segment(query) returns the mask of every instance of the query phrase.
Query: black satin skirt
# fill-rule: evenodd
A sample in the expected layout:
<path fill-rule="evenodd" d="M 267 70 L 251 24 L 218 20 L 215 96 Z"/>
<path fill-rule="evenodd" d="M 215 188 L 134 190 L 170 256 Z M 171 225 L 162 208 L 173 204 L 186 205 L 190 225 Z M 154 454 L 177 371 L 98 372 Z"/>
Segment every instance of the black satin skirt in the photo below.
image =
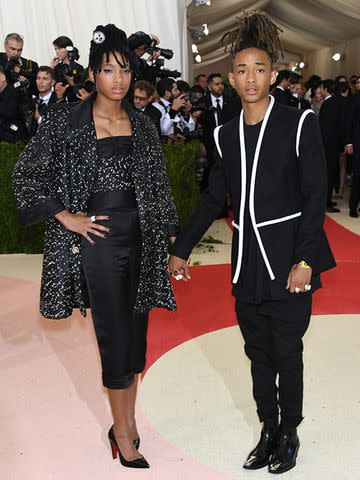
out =
<path fill-rule="evenodd" d="M 139 283 L 142 242 L 135 192 L 119 190 L 95 194 L 91 197 L 88 207 L 88 215 L 109 215 L 109 220 L 96 222 L 108 227 L 112 230 L 103 238 L 92 236 L 95 246 L 91 245 L 86 239 L 82 238 L 82 269 L 87 288 L 90 306 L 102 364 L 103 385 L 108 388 L 115 389 L 121 389 L 129 387 L 134 379 L 134 375 L 142 372 L 146 362 L 146 342 L 148 322 L 148 314 L 134 314 L 134 309 Z"/>

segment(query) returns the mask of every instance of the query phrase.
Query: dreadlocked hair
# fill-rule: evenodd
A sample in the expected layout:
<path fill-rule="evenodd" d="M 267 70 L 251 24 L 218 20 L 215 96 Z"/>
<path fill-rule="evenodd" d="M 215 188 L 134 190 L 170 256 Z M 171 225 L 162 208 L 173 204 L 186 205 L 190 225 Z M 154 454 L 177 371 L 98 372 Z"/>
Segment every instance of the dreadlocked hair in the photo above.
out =
<path fill-rule="evenodd" d="M 234 29 L 224 34 L 220 40 L 219 45 L 225 47 L 225 52 L 230 48 L 230 52 L 234 58 L 236 53 L 246 48 L 254 47 L 265 51 L 269 56 L 272 62 L 275 63 L 281 54 L 282 58 L 284 57 L 279 35 L 282 29 L 276 25 L 266 13 L 258 11 L 243 11 L 243 16 L 237 17 L 238 23 Z"/>
<path fill-rule="evenodd" d="M 126 33 L 112 24 L 104 26 L 101 25 L 97 26 L 93 33 L 93 37 L 90 43 L 89 66 L 95 74 L 101 71 L 101 67 L 104 53 L 106 56 L 106 60 L 108 63 L 110 54 L 113 54 L 118 64 L 124 69 L 125 66 L 124 62 L 128 61 L 132 71 L 134 70 L 133 66 L 134 66 L 133 54 L 130 50 L 128 46 Z"/>

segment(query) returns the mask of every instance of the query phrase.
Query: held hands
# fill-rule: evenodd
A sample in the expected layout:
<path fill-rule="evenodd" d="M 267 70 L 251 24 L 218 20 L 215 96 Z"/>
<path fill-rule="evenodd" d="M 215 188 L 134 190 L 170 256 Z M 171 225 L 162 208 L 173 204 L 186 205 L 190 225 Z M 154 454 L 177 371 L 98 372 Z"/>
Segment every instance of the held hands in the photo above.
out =
<path fill-rule="evenodd" d="M 170 256 L 168 262 L 168 271 L 169 275 L 177 280 L 182 280 L 186 282 L 191 279 L 190 271 L 189 269 L 188 262 L 185 260 L 175 256 L 171 255 Z"/>
<path fill-rule="evenodd" d="M 89 233 L 97 236 L 103 238 L 107 236 L 100 232 L 110 232 L 110 229 L 102 225 L 95 223 L 96 220 L 109 220 L 109 216 L 100 215 L 96 216 L 88 217 L 81 213 L 73 214 L 67 211 L 68 210 L 64 210 L 53 216 L 69 230 L 73 232 L 77 233 L 83 236 L 87 241 L 93 245 L 96 243 L 89 237 Z"/>
<path fill-rule="evenodd" d="M 311 289 L 311 285 L 312 268 L 304 268 L 295 263 L 291 269 L 288 277 L 286 289 L 288 289 L 290 293 L 297 293 L 309 291 Z"/>

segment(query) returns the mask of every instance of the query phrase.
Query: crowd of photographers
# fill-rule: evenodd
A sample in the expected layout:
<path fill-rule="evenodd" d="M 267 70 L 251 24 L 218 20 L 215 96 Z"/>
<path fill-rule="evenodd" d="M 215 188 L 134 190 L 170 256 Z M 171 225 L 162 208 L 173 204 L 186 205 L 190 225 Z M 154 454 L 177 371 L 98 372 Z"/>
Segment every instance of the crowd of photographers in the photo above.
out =
<path fill-rule="evenodd" d="M 199 73 L 193 86 L 180 79 L 182 73 L 164 68 L 164 62 L 173 56 L 173 50 L 160 48 L 158 37 L 139 31 L 128 37 L 129 48 L 134 54 L 135 72 L 134 87 L 129 93 L 128 99 L 135 109 L 141 111 L 152 119 L 163 143 L 183 143 L 194 138 L 201 139 L 197 170 L 202 189 L 206 187 L 214 157 L 212 153 L 215 147 L 213 136 L 214 129 L 238 115 L 241 110 L 241 102 L 235 91 L 224 81 L 222 73 L 213 73 L 208 76 Z M 4 52 L 0 54 L 0 140 L 9 142 L 26 141 L 35 133 L 45 111 L 54 103 L 81 101 L 88 97 L 95 89 L 91 73 L 79 63 L 79 53 L 70 38 L 62 35 L 53 41 L 55 55 L 49 66 L 39 66 L 36 62 L 22 57 L 24 42 L 20 34 L 12 33 L 5 36 Z M 350 207 L 351 216 L 358 216 L 357 207 L 360 201 L 360 100 L 360 76 L 354 75 L 348 80 L 343 75 L 333 79 L 322 80 L 314 74 L 304 85 L 301 76 L 283 69 L 278 73 L 276 82 L 270 90 L 276 101 L 301 109 L 311 108 L 319 118 L 327 160 L 329 188 L 327 210 L 334 213 L 338 211 L 332 199 L 334 189 L 341 198 L 347 173 L 352 173 L 354 202 Z M 354 157 L 352 163 L 346 161 L 350 154 Z"/>

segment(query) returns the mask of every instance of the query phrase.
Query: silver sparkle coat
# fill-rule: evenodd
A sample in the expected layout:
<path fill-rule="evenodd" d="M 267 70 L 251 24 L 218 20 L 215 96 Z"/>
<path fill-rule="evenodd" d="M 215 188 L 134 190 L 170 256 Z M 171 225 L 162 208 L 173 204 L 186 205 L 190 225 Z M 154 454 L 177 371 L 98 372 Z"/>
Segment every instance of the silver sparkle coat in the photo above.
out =
<path fill-rule="evenodd" d="M 40 298 L 40 312 L 47 318 L 59 319 L 71 316 L 73 308 L 78 308 L 85 317 L 86 309 L 81 282 L 81 268 L 80 235 L 67 229 L 52 216 L 64 209 L 73 213 L 86 211 L 96 176 L 97 160 L 96 133 L 92 115 L 93 95 L 84 101 L 74 104 L 57 104 L 45 115 L 36 135 L 30 141 L 16 163 L 13 175 L 13 184 L 16 199 L 24 225 L 29 225 L 45 220 L 44 256 Z M 148 117 L 135 112 L 125 101 L 124 106 L 130 117 L 132 129 L 132 152 L 134 160 L 133 176 L 143 242 L 140 279 L 135 311 L 141 313 L 159 306 L 173 311 L 176 307 L 172 288 L 166 270 L 169 230 L 179 223 L 169 184 L 161 146 L 155 127 Z"/>

